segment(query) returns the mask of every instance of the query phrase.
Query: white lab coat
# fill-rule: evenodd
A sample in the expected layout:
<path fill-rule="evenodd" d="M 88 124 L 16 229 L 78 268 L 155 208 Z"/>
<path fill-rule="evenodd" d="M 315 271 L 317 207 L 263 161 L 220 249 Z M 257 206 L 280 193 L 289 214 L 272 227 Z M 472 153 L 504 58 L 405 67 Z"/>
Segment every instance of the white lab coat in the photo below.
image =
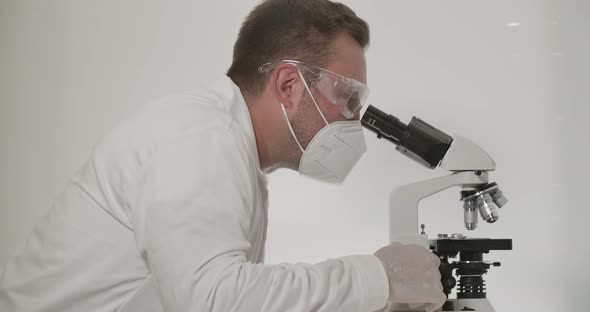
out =
<path fill-rule="evenodd" d="M 50 211 L 0 273 L 0 311 L 119 312 L 182 311 L 375 311 L 385 306 L 388 294 L 388 284 L 384 268 L 378 259 L 371 255 L 342 257 L 313 265 L 303 264 L 262 265 L 267 223 L 266 179 L 260 170 L 255 138 L 249 112 L 239 88 L 226 76 L 207 89 L 166 97 L 151 104 L 103 138 L 95 148 L 89 160 L 68 183 Z"/>

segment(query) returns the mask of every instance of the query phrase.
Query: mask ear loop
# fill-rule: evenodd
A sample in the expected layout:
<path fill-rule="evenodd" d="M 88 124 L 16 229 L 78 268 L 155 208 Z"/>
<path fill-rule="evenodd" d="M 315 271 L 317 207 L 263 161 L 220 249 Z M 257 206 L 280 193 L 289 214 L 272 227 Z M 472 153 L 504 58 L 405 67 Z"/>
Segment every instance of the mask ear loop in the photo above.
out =
<path fill-rule="evenodd" d="M 297 69 L 299 75 L 303 83 L 313 102 L 317 110 L 325 123 L 329 128 L 331 126 L 330 125 L 321 111 L 315 99 L 312 94 L 308 85 L 303 76 L 303 75 L 299 69 Z M 281 103 L 281 108 L 286 119 L 290 131 L 297 144 L 302 152 L 302 153 L 306 153 L 296 136 L 288 117 L 284 104 Z M 262 66 L 267 65 L 266 63 Z"/>
<path fill-rule="evenodd" d="M 297 69 L 298 72 L 301 79 L 315 106 L 323 120 L 328 127 L 330 126 L 320 109 L 312 93 L 311 92 L 309 87 L 303 75 L 299 69 Z"/>
<path fill-rule="evenodd" d="M 286 110 L 283 103 L 281 103 L 281 107 L 284 115 L 287 121 L 288 126 L 291 133 L 297 144 L 302 152 L 303 154 L 305 151 L 302 147 L 297 138 L 290 122 L 288 118 Z"/>

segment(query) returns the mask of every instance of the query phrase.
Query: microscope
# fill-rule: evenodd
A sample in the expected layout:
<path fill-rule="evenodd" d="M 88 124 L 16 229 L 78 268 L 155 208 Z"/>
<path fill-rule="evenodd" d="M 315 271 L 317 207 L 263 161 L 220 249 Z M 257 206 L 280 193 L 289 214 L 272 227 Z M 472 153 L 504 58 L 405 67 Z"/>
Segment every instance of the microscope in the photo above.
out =
<path fill-rule="evenodd" d="M 439 167 L 451 173 L 447 175 L 394 188 L 390 196 L 389 225 L 390 242 L 420 245 L 429 249 L 440 258 L 441 262 L 439 269 L 444 292 L 448 297 L 457 285 L 456 299 L 448 299 L 443 306 L 442 311 L 466 311 L 491 312 L 495 311 L 487 297 L 484 275 L 492 267 L 500 266 L 499 262 L 484 261 L 483 256 L 493 250 L 512 250 L 512 239 L 473 238 L 457 233 L 451 235 L 439 234 L 437 238 L 429 240 L 423 224 L 419 227 L 419 203 L 422 199 L 455 186 L 461 187 L 460 199 L 463 203 L 465 228 L 469 231 L 477 229 L 479 216 L 488 223 L 495 223 L 499 218 L 499 211 L 508 201 L 496 182 L 489 182 L 489 172 L 495 170 L 495 164 L 492 158 L 480 147 L 466 138 L 458 136 L 452 137 L 416 117 L 407 125 L 373 106 L 369 106 L 361 120 L 363 126 L 376 134 L 379 139 L 383 138 L 395 144 L 396 150 L 426 167 L 432 169 Z M 414 311 L 406 305 L 388 305 L 385 311 Z"/>

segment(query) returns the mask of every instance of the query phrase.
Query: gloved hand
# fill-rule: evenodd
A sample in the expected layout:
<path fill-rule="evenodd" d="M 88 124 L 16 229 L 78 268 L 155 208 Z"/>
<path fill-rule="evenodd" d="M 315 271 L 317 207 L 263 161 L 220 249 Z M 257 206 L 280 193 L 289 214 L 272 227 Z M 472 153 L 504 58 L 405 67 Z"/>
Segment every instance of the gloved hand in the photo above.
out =
<path fill-rule="evenodd" d="M 375 256 L 380 259 L 383 264 L 389 280 L 389 302 L 395 304 L 409 304 L 410 309 L 420 309 L 429 312 L 434 311 L 442 306 L 446 300 L 441 282 L 441 276 L 439 271 L 440 259 L 433 254 L 428 250 L 418 245 L 404 245 L 395 243 L 382 248 L 375 253 Z"/>

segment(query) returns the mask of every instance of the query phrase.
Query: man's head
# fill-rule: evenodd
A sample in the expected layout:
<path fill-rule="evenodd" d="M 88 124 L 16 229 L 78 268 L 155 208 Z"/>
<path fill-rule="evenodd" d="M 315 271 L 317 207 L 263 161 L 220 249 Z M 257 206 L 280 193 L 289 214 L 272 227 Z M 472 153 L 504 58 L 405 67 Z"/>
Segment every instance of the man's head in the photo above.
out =
<path fill-rule="evenodd" d="M 233 62 L 227 74 L 232 78 L 245 94 L 251 97 L 257 97 L 264 89 L 269 77 L 262 76 L 258 71 L 259 66 L 268 62 L 274 62 L 286 59 L 298 60 L 302 62 L 319 66 L 325 66 L 334 60 L 336 54 L 341 47 L 334 46 L 336 38 L 343 33 L 347 35 L 363 49 L 367 47 L 370 41 L 369 28 L 366 22 L 361 19 L 349 8 L 343 4 L 325 0 L 266 0 L 254 9 L 245 20 L 240 31 L 234 47 Z"/>
<path fill-rule="evenodd" d="M 366 63 L 364 53 L 370 38 L 368 25 L 350 9 L 344 5 L 326 0 L 266 0 L 252 11 L 243 24 L 234 48 L 234 60 L 227 74 L 240 88 L 247 100 L 256 133 L 261 165 L 268 170 L 278 167 L 297 169 L 302 153 L 289 132 L 281 106 L 284 105 L 289 120 L 302 147 L 305 148 L 325 123 L 307 91 L 300 75 L 300 68 L 280 60 L 296 60 L 305 65 L 324 68 L 339 75 L 366 83 Z M 313 97 L 328 123 L 347 120 L 336 105 L 320 94 L 313 85 L 309 85 Z M 274 64 L 271 71 L 264 73 L 259 72 L 260 66 L 268 63 Z M 358 119 L 358 113 L 351 119 Z"/>

